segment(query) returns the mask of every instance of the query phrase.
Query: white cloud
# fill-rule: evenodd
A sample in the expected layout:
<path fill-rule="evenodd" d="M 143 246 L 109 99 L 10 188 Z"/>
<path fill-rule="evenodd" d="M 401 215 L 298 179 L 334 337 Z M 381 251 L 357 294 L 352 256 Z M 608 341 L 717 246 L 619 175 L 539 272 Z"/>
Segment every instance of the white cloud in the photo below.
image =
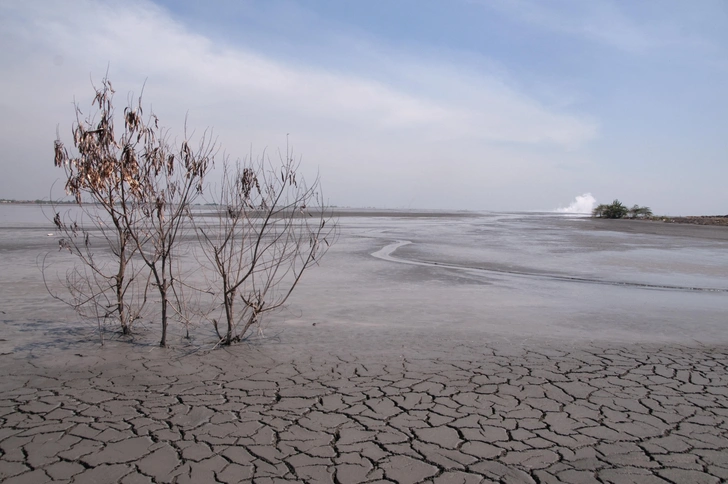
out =
<path fill-rule="evenodd" d="M 655 18 L 640 22 L 635 18 L 626 14 L 619 4 L 609 0 L 559 0 L 548 2 L 529 0 L 469 0 L 498 10 L 521 20 L 548 30 L 581 37 L 631 53 L 645 53 L 656 48 L 673 46 L 681 44 L 706 45 L 706 41 L 695 36 L 689 36 L 670 23 L 661 23 Z M 668 6 L 658 3 L 656 13 Z"/>
<path fill-rule="evenodd" d="M 89 72 L 98 82 L 107 66 L 122 104 L 129 89 L 138 91 L 146 77 L 145 97 L 163 121 L 178 130 L 187 109 L 194 127 L 214 126 L 228 152 L 246 154 L 251 142 L 257 151 L 267 145 L 278 146 L 289 131 L 300 152 L 314 154 L 316 164 L 333 172 L 354 175 L 357 187 L 340 188 L 340 197 L 355 190 L 376 195 L 382 175 L 371 171 L 375 166 L 396 174 L 392 184 L 416 183 L 423 163 L 456 171 L 456 177 L 483 170 L 498 178 L 493 166 L 506 160 L 486 160 L 489 154 L 504 153 L 496 144 L 530 145 L 541 144 L 557 150 L 574 149 L 596 136 L 596 124 L 587 117 L 551 110 L 493 75 L 467 73 L 448 63 L 423 62 L 414 58 L 401 59 L 400 78 L 416 75 L 423 87 L 415 93 L 378 76 L 365 76 L 278 60 L 245 46 L 217 44 L 173 20 L 166 11 L 146 1 L 114 2 L 80 0 L 76 1 L 20 2 L 0 5 L 2 40 L 17 49 L 0 54 L 6 68 L 0 79 L 0 88 L 6 96 L 2 103 L 3 123 L 9 123 L 7 113 L 15 114 L 13 129 L 3 129 L 0 140 L 13 154 L 50 171 L 50 148 L 55 127 L 61 121 L 61 134 L 69 132 L 72 113 L 71 100 L 74 94 L 84 107 L 90 98 Z M 19 190 L 31 191 L 35 188 L 6 180 L 0 189 L 20 198 Z M 25 167 L 14 165 L 10 175 L 23 180 Z M 448 147 L 457 146 L 458 159 L 447 158 Z M 1 163 L 10 165 L 8 153 Z"/>

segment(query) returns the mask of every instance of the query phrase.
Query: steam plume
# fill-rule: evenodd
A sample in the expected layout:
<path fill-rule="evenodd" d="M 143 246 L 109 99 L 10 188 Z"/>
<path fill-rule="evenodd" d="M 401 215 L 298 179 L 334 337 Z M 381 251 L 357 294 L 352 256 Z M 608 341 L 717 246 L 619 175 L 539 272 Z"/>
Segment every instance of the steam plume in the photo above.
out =
<path fill-rule="evenodd" d="M 588 214 L 592 212 L 597 203 L 596 199 L 592 195 L 591 193 L 584 193 L 584 194 L 576 196 L 574 200 L 568 207 L 563 208 L 558 208 L 555 212 L 564 213 L 569 213 Z"/>

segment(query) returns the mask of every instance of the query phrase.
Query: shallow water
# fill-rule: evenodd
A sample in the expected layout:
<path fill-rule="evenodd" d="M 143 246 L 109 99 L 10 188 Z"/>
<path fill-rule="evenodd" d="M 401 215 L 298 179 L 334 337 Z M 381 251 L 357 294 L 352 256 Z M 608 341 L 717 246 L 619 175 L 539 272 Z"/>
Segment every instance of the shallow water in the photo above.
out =
<path fill-rule="evenodd" d="M 313 326 L 330 330 L 369 331 L 390 333 L 434 330 L 467 334 L 472 332 L 506 340 L 553 339 L 563 341 L 641 341 L 708 344 L 728 342 L 728 230 L 699 227 L 669 227 L 643 222 L 600 221 L 557 214 L 515 213 L 445 213 L 368 211 L 342 211 L 339 220 L 342 234 L 320 265 L 307 273 L 292 297 L 288 309 L 270 318 L 270 327 Z M 58 250 L 58 238 L 51 223 L 38 205 L 0 205 L 0 314 L 7 340 L 81 325 L 69 309 L 48 296 L 38 265 L 43 256 L 62 273 L 70 258 Z"/>

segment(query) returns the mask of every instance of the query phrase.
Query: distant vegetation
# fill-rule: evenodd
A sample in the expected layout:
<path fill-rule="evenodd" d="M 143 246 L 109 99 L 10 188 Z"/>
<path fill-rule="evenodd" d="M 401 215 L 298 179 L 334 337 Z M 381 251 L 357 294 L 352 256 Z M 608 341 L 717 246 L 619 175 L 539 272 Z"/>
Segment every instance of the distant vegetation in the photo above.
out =
<path fill-rule="evenodd" d="M 625 218 L 651 221 L 656 222 L 683 224 L 721 226 L 728 227 L 728 215 L 700 216 L 687 216 L 677 217 L 660 215 L 656 217 L 649 207 L 634 205 L 629 209 L 616 198 L 611 204 L 601 204 L 592 210 L 592 217 L 615 219 Z"/>
<path fill-rule="evenodd" d="M 62 204 L 75 204 L 75 201 L 70 201 L 66 200 L 66 201 L 61 200 L 53 201 L 37 199 L 35 200 L 27 200 L 5 199 L 0 199 L 0 204 L 51 204 L 55 205 Z"/>
<path fill-rule="evenodd" d="M 649 207 L 634 205 L 630 208 L 627 207 L 616 198 L 611 204 L 601 204 L 592 210 L 592 217 L 616 219 L 625 218 L 630 218 L 634 219 L 643 218 L 651 218 L 653 215 L 652 211 Z"/>

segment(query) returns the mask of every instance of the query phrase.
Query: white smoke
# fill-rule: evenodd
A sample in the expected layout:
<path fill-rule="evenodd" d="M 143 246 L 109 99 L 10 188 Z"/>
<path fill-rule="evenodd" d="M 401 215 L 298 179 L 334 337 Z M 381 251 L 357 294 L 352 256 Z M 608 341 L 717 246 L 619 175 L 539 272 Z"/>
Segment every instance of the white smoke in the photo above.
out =
<path fill-rule="evenodd" d="M 596 200 L 591 193 L 584 193 L 584 194 L 576 196 L 573 202 L 567 207 L 558 208 L 555 212 L 563 213 L 586 214 L 590 214 L 597 204 Z"/>

